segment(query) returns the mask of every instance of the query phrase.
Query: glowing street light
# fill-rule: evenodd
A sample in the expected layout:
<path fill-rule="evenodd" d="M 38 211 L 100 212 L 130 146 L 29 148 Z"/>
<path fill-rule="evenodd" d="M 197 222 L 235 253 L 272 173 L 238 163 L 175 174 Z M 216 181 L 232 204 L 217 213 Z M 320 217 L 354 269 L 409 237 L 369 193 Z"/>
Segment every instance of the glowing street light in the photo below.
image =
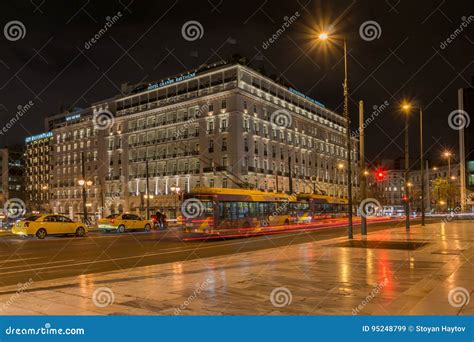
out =
<path fill-rule="evenodd" d="M 344 59 L 344 71 L 343 94 L 344 101 L 343 110 L 343 115 L 345 119 L 346 123 L 347 157 L 347 184 L 348 206 L 348 229 L 347 231 L 349 240 L 353 238 L 352 205 L 352 182 L 351 147 L 350 119 L 349 114 L 349 104 L 348 81 L 347 47 L 346 40 L 344 37 L 343 41 Z M 326 30 L 318 34 L 318 39 L 323 42 L 329 41 L 330 39 L 329 33 Z"/>
<path fill-rule="evenodd" d="M 324 32 L 323 32 L 319 34 L 318 38 L 321 40 L 323 40 L 323 41 L 328 39 L 329 37 L 328 33 Z"/>

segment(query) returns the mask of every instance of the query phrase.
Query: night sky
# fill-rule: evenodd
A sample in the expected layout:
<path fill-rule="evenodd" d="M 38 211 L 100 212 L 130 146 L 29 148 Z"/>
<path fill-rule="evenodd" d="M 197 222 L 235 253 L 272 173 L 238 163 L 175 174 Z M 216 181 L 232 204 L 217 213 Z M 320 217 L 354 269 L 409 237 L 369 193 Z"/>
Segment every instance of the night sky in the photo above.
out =
<path fill-rule="evenodd" d="M 314 37 L 319 28 L 329 28 L 335 38 L 346 37 L 349 51 L 349 84 L 353 124 L 357 121 L 358 101 L 364 99 L 369 116 L 373 107 L 388 101 L 390 105 L 366 129 L 369 160 L 403 156 L 403 117 L 399 110 L 399 102 L 405 98 L 412 99 L 424 107 L 426 140 L 425 145 L 430 157 L 436 160 L 445 147 L 457 149 L 457 132 L 448 126 L 448 114 L 457 108 L 457 89 L 469 86 L 474 72 L 474 16 L 450 43 L 443 43 L 474 14 L 474 0 L 452 1 L 306 1 L 228 1 L 167 1 L 58 1 L 42 0 L 22 1 L 1 1 L 0 10 L 2 33 L 0 37 L 0 126 L 4 126 L 16 112 L 18 106 L 33 101 L 34 105 L 14 126 L 0 137 L 0 146 L 23 142 L 25 137 L 44 131 L 44 118 L 59 111 L 61 107 L 88 107 L 91 103 L 120 94 L 120 84 L 157 80 L 208 63 L 229 59 L 235 53 L 249 58 L 251 67 L 263 69 L 268 76 L 276 76 L 335 111 L 342 112 L 342 90 L 343 70 L 341 41 L 336 39 L 330 47 L 315 42 Z M 184 40 L 181 30 L 183 25 L 190 20 L 198 21 L 203 27 L 202 38 L 192 41 Z M 7 40 L 3 29 L 10 21 L 20 21 L 27 31 L 23 39 Z M 366 21 L 375 21 L 380 27 L 376 39 L 362 39 L 359 29 Z M 84 46 L 119 10 L 122 16 L 88 50 Z M 418 119 L 414 112 L 411 136 L 413 154 L 418 152 Z M 264 44 L 292 16 L 297 17 L 273 43 Z"/>

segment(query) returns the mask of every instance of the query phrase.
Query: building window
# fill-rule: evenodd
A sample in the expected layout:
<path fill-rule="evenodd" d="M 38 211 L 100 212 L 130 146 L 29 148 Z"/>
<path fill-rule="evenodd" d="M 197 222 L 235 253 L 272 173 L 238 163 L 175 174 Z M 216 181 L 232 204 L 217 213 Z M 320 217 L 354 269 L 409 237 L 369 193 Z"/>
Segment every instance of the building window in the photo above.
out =
<path fill-rule="evenodd" d="M 243 121 L 243 125 L 244 131 L 248 132 L 249 130 L 250 124 L 249 126 L 249 121 L 246 117 Z"/>
<path fill-rule="evenodd" d="M 211 154 L 214 150 L 214 142 L 213 140 L 209 140 L 209 145 L 208 149 Z"/>
<path fill-rule="evenodd" d="M 228 120 L 227 118 L 223 118 L 220 123 L 221 125 L 221 132 L 227 131 L 228 124 Z"/>
<path fill-rule="evenodd" d="M 221 105 L 221 109 L 226 109 L 226 100 L 222 100 Z"/>
<path fill-rule="evenodd" d="M 227 188 L 228 186 L 228 180 L 227 178 L 223 178 L 222 183 L 223 188 Z"/>
<path fill-rule="evenodd" d="M 221 149 L 223 151 L 227 151 L 227 138 L 223 138 L 222 140 L 222 144 Z"/>
<path fill-rule="evenodd" d="M 208 134 L 211 133 L 213 133 L 214 129 L 214 121 L 208 121 L 207 124 L 207 128 Z"/>

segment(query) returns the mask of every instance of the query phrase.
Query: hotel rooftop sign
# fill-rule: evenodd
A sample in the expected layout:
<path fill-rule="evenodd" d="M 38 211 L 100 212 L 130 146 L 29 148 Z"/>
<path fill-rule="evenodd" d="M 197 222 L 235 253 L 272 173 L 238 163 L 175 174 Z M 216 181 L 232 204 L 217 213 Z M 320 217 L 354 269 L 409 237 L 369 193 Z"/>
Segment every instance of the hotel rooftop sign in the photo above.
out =
<path fill-rule="evenodd" d="M 160 81 L 149 85 L 147 89 L 147 90 L 151 90 L 159 88 L 179 82 L 193 78 L 196 76 L 196 72 L 192 72 L 194 73 L 189 73 L 185 75 L 178 76 L 174 78 Z"/>
<path fill-rule="evenodd" d="M 53 133 L 51 132 L 47 132 L 45 133 L 44 133 L 28 137 L 25 139 L 25 143 L 28 143 L 43 139 L 49 138 L 53 136 Z"/>
<path fill-rule="evenodd" d="M 304 98 L 305 99 L 323 108 L 325 108 L 325 106 L 321 103 L 309 97 L 293 88 L 289 87 L 288 90 L 294 94 Z"/>

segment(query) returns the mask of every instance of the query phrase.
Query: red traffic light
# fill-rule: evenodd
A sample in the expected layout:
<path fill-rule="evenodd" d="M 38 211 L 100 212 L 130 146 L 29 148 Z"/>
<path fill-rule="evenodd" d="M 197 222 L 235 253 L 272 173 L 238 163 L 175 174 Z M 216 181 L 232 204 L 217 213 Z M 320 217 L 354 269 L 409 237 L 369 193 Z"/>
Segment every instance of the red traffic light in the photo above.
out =
<path fill-rule="evenodd" d="M 377 181 L 381 181 L 385 179 L 385 170 L 381 168 L 378 168 L 375 172 L 375 177 Z"/>

